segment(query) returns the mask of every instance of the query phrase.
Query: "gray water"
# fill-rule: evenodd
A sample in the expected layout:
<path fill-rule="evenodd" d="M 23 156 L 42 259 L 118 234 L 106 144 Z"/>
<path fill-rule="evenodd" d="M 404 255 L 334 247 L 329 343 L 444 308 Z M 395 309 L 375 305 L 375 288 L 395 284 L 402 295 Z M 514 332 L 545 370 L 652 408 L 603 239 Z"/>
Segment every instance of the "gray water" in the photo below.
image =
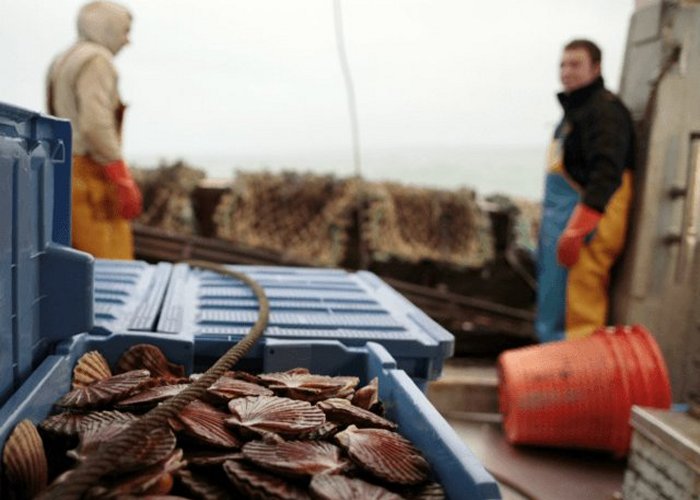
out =
<path fill-rule="evenodd" d="M 543 188 L 545 147 L 490 146 L 486 147 L 407 147 L 399 148 L 373 149 L 363 149 L 361 172 L 364 178 L 371 180 L 386 180 L 421 186 L 449 189 L 468 187 L 474 189 L 481 196 L 497 193 L 534 200 L 541 199 Z M 298 152 L 264 153 L 256 155 L 216 155 L 196 154 L 180 158 L 191 166 L 204 170 L 209 178 L 228 178 L 234 176 L 236 171 L 256 171 L 265 170 L 275 172 L 286 170 L 324 174 L 331 174 L 341 177 L 354 175 L 351 152 L 342 151 Z M 177 159 L 145 155 L 131 159 L 132 163 L 139 166 L 155 166 L 160 160 L 170 162 Z"/>

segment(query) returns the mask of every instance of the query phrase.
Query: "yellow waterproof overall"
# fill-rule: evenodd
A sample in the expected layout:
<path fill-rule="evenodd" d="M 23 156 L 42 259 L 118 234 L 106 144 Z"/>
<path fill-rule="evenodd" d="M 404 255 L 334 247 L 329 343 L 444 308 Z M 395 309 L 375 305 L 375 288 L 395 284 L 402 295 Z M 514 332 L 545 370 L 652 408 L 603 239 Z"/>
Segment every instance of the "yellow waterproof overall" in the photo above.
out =
<path fill-rule="evenodd" d="M 632 198 L 632 173 L 625 169 L 621 184 L 610 200 L 596 229 L 588 237 L 582 248 L 578 262 L 568 270 L 559 263 L 556 255 L 557 243 L 576 205 L 580 201 L 582 188 L 569 177 L 564 169 L 561 138 L 556 138 L 550 148 L 538 252 L 538 303 L 536 319 L 536 333 L 542 342 L 587 337 L 598 327 L 606 325 L 609 311 L 609 276 L 611 268 L 623 250 L 627 231 L 628 216 Z"/>
<path fill-rule="evenodd" d="M 72 243 L 74 248 L 90 253 L 97 258 L 120 259 L 134 259 L 133 238 L 130 223 L 118 215 L 117 210 L 116 193 L 103 172 L 103 167 L 95 162 L 87 156 L 73 156 L 72 187 Z"/>

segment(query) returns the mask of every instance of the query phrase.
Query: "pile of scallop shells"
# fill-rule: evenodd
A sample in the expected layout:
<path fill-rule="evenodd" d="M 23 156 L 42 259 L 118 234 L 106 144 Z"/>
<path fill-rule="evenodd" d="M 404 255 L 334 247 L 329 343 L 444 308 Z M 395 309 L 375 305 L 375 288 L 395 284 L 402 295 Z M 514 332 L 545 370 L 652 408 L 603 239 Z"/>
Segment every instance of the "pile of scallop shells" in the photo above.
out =
<path fill-rule="evenodd" d="M 289 260 L 330 266 L 339 265 L 346 256 L 350 229 L 357 209 L 358 195 L 358 183 L 353 179 L 338 179 L 332 176 L 284 172 L 277 174 L 264 172 L 260 173 L 238 173 L 230 190 L 222 196 L 213 216 L 218 237 L 244 246 L 263 249 L 279 253 Z"/>
<path fill-rule="evenodd" d="M 396 424 L 384 418 L 376 379 L 358 389 L 358 377 L 315 375 L 300 367 L 286 372 L 256 375 L 231 370 L 208 388 L 204 397 L 189 404 L 165 427 L 152 430 L 140 448 L 115 460 L 115 469 L 84 497 L 124 499 L 137 497 L 211 499 L 244 498 L 267 499 L 444 499 L 443 488 L 434 481 L 428 462 L 414 446 L 397 432 Z M 183 368 L 169 362 L 157 347 L 141 343 L 124 352 L 112 372 L 103 356 L 95 350 L 84 355 L 74 367 L 72 390 L 55 401 L 57 412 L 40 423 L 37 429 L 28 419 L 18 424 L 2 450 L 5 490 L 10 498 L 34 498 L 47 488 L 48 481 L 70 481 L 72 467 L 87 459 L 106 442 L 124 431 L 142 414 L 186 388 L 198 375 L 185 377 Z"/>
<path fill-rule="evenodd" d="M 477 202 L 476 193 L 469 189 L 463 188 L 451 191 L 388 183 L 366 183 L 367 203 L 362 231 L 362 237 L 374 260 L 382 262 L 391 259 L 408 262 L 431 262 L 461 267 L 480 268 L 494 258 L 492 229 L 488 218 Z"/>

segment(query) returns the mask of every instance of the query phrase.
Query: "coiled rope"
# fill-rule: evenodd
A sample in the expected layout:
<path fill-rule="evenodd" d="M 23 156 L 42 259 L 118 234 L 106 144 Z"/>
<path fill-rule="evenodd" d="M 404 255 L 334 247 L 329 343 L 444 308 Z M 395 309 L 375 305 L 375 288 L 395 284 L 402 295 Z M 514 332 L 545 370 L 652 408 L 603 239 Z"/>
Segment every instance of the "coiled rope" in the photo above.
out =
<path fill-rule="evenodd" d="M 268 323 L 269 315 L 269 303 L 263 288 L 255 281 L 242 273 L 230 270 L 221 265 L 199 260 L 187 260 L 190 266 L 208 270 L 240 280 L 249 286 L 254 292 L 259 304 L 259 312 L 257 320 L 245 337 L 223 355 L 199 378 L 183 391 L 142 416 L 112 441 L 103 445 L 94 454 L 84 461 L 64 479 L 43 492 L 39 499 L 78 500 L 106 474 L 115 470 L 120 458 L 138 448 L 155 429 L 169 425 L 168 420 L 176 417 L 188 404 L 204 395 L 207 389 L 227 371 L 231 369 L 253 346 L 261 337 Z"/>

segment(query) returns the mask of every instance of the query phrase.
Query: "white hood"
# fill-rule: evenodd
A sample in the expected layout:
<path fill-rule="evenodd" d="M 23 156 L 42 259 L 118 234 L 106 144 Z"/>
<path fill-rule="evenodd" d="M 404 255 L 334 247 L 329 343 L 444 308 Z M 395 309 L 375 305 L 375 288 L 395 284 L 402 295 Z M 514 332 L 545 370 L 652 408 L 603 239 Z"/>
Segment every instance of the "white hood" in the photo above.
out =
<path fill-rule="evenodd" d="M 122 47 L 128 43 L 128 36 L 131 25 L 132 17 L 129 11 L 121 5 L 107 1 L 94 1 L 83 6 L 79 12 L 77 24 L 79 37 L 83 40 L 91 41 L 107 48 L 111 53 L 116 54 Z"/>

